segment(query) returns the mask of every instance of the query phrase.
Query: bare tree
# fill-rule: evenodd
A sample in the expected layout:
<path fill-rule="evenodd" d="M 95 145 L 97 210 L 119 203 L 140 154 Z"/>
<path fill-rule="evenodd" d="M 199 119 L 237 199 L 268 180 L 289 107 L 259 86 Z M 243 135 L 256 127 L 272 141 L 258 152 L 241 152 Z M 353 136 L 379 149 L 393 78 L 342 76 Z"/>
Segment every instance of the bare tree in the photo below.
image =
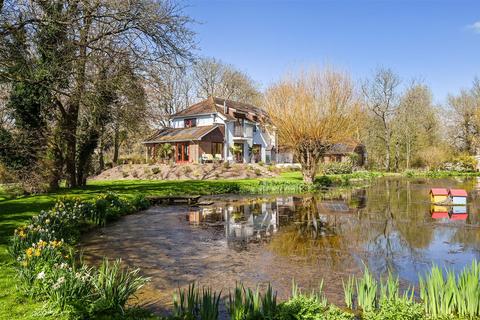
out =
<path fill-rule="evenodd" d="M 348 75 L 332 70 L 306 72 L 280 81 L 269 88 L 266 93 L 266 109 L 278 131 L 279 141 L 295 153 L 301 162 L 304 181 L 313 184 L 319 163 L 323 155 L 333 144 L 346 141 L 354 136 L 357 131 L 359 115 L 361 105 L 354 93 L 353 85 Z"/>
<path fill-rule="evenodd" d="M 174 68 L 167 66 L 157 66 L 152 67 L 145 82 L 145 89 L 147 97 L 148 110 L 150 122 L 153 127 L 167 127 L 169 124 L 169 118 L 177 112 L 189 106 L 196 100 L 194 90 L 194 83 L 190 69 L 182 68 Z"/>
<path fill-rule="evenodd" d="M 214 58 L 203 58 L 196 62 L 193 68 L 193 74 L 198 98 L 204 99 L 210 96 L 215 96 L 247 103 L 257 104 L 260 99 L 261 95 L 255 82 L 246 74 L 236 69 L 233 65 L 226 64 Z"/>
<path fill-rule="evenodd" d="M 469 90 L 462 90 L 457 96 L 450 95 L 448 99 L 448 103 L 451 111 L 451 115 L 453 119 L 451 133 L 456 145 L 454 146 L 460 151 L 475 154 L 479 143 L 478 136 L 480 133 L 480 99 L 476 96 L 477 90 L 476 92 L 477 87 L 475 86 Z"/>
<path fill-rule="evenodd" d="M 383 143 L 385 155 L 384 162 L 384 169 L 390 172 L 391 166 L 392 141 L 393 127 L 393 120 L 399 104 L 398 87 L 400 83 L 399 77 L 392 70 L 381 67 L 376 72 L 371 80 L 367 80 L 362 87 L 366 103 L 372 117 L 373 121 L 371 128 L 373 135 Z"/>

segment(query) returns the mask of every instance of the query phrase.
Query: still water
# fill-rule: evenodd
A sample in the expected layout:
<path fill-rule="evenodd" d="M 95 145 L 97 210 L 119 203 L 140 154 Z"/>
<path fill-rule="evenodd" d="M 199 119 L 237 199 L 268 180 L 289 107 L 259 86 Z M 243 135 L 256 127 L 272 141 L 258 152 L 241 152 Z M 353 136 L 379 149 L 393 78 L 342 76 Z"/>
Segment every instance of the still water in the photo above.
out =
<path fill-rule="evenodd" d="M 104 256 L 111 258 L 122 258 L 127 265 L 141 268 L 143 273 L 151 278 L 151 283 L 140 292 L 139 299 L 155 310 L 161 310 L 170 304 L 175 290 L 195 281 L 225 293 L 239 280 L 251 287 L 265 287 L 269 282 L 278 292 L 279 298 L 287 298 L 293 278 L 304 289 L 315 289 L 323 278 L 327 298 L 333 303 L 343 304 L 342 279 L 351 274 L 359 274 L 365 264 L 378 276 L 390 270 L 398 275 L 404 285 L 417 284 L 418 274 L 424 273 L 433 264 L 459 270 L 474 259 L 480 259 L 480 179 L 403 179 L 381 178 L 364 187 L 345 190 L 335 189 L 313 195 L 269 196 L 222 196 L 203 198 L 201 202 L 212 202 L 204 206 L 171 206 L 155 207 L 135 215 L 129 216 L 85 236 L 82 245 L 86 261 L 97 262 Z M 452 207 L 431 206 L 428 194 L 430 187 L 464 188 L 469 194 L 467 207 Z"/>

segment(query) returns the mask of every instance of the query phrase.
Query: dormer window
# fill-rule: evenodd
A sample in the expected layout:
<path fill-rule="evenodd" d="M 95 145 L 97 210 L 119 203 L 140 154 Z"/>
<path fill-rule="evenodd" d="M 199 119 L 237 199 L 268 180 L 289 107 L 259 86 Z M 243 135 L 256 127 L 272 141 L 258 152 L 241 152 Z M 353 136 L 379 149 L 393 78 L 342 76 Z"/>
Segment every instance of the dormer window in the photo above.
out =
<path fill-rule="evenodd" d="M 184 127 L 187 128 L 196 127 L 196 118 L 193 118 L 189 119 L 184 119 Z"/>

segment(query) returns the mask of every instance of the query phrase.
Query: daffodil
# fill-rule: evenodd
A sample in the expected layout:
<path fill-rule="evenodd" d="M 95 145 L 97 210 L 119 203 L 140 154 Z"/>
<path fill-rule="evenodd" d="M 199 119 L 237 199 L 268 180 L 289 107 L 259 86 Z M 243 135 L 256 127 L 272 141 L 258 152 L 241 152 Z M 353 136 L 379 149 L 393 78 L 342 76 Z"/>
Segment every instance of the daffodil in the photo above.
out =
<path fill-rule="evenodd" d="M 34 253 L 34 249 L 31 247 L 27 249 L 26 252 L 27 257 L 31 257 L 33 254 Z"/>

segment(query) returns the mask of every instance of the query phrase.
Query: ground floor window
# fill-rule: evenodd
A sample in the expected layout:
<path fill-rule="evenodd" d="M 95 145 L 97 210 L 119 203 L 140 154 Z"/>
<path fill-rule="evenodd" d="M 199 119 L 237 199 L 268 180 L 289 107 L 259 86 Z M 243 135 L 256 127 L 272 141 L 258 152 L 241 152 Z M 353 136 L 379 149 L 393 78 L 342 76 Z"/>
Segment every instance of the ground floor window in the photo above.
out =
<path fill-rule="evenodd" d="M 188 162 L 189 160 L 189 143 L 177 143 L 176 146 L 176 161 L 179 162 Z"/>

